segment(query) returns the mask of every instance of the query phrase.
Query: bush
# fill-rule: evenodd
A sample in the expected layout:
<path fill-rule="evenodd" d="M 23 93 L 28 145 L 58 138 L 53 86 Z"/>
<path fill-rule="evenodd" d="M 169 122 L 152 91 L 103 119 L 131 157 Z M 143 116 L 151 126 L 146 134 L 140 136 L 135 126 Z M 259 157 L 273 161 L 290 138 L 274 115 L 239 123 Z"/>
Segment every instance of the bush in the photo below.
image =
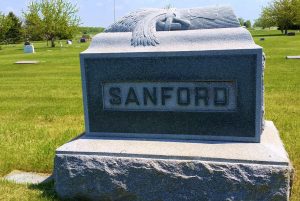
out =
<path fill-rule="evenodd" d="M 90 40 L 91 38 L 91 36 L 87 34 L 84 34 L 84 36 L 83 34 L 81 38 L 83 38 L 87 40 Z"/>
<path fill-rule="evenodd" d="M 92 35 L 100 33 L 104 31 L 104 28 L 100 27 L 79 27 L 79 31 L 83 34 L 90 34 Z"/>

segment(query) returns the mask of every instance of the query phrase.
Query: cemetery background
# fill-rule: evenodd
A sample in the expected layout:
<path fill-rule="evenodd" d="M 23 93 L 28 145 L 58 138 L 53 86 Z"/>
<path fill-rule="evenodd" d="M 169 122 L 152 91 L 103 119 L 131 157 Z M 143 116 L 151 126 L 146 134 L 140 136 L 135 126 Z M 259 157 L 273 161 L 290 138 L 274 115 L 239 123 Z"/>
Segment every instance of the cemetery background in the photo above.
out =
<path fill-rule="evenodd" d="M 0 140 L 0 176 L 4 176 L 13 170 L 19 170 L 50 173 L 52 172 L 55 149 L 75 137 L 79 133 L 84 131 L 79 59 L 78 53 L 88 48 L 88 44 L 81 44 L 75 43 L 71 46 L 63 45 L 65 47 L 47 48 L 44 42 L 34 42 L 37 53 L 28 55 L 23 54 L 23 45 L 4 45 L 0 51 Z M 299 33 L 296 37 L 289 37 L 280 35 L 280 31 L 252 31 L 257 44 L 262 46 L 267 56 L 266 83 L 266 119 L 271 120 L 276 124 L 296 170 L 292 201 L 298 201 L 300 197 L 300 171 L 300 127 L 299 123 L 300 117 L 300 95 L 299 90 L 300 60 L 285 60 L 286 55 L 299 55 L 300 39 Z M 0 180 L 0 200 L 57 200 L 52 183 L 41 185 L 17 185 Z M 37 60 L 41 62 L 36 65 L 18 65 L 12 64 L 18 60 Z M 265 37 L 266 41 L 260 41 L 260 37 Z"/>

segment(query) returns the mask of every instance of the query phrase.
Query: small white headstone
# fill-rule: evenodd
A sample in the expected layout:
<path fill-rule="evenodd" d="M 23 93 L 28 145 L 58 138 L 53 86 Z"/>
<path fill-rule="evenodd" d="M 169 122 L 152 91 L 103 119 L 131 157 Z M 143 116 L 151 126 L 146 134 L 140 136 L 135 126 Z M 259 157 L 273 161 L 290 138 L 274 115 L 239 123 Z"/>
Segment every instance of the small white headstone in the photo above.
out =
<path fill-rule="evenodd" d="M 287 56 L 286 59 L 300 59 L 300 56 Z"/>
<path fill-rule="evenodd" d="M 38 184 L 50 181 L 52 179 L 50 174 L 42 174 L 30 172 L 24 172 L 15 170 L 15 171 L 12 172 L 4 177 L 5 180 L 19 184 Z"/>
<path fill-rule="evenodd" d="M 35 53 L 35 50 L 33 45 L 25 45 L 24 48 L 24 53 Z"/>
<path fill-rule="evenodd" d="M 38 61 L 19 61 L 15 62 L 15 64 L 37 64 L 40 62 Z"/>

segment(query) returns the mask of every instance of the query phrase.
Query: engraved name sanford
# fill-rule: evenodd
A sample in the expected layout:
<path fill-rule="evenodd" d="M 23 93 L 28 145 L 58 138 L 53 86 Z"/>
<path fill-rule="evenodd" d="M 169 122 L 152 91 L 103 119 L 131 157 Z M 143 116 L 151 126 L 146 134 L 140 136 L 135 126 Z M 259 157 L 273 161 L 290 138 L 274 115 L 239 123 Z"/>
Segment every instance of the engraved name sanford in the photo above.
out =
<path fill-rule="evenodd" d="M 214 97 L 209 97 L 209 88 L 198 87 L 194 88 L 180 87 L 176 88 L 172 87 L 162 87 L 160 88 L 156 87 L 148 88 L 143 86 L 143 90 L 142 97 L 138 96 L 138 92 L 134 87 L 130 87 L 126 92 L 126 96 L 122 97 L 122 87 L 111 87 L 109 90 L 110 99 L 109 101 L 111 105 L 121 105 L 123 104 L 128 105 L 133 104 L 138 106 L 140 105 L 144 105 L 146 106 L 150 104 L 155 105 L 160 105 L 165 106 L 169 101 L 173 103 L 173 100 L 176 100 L 176 104 L 180 106 L 186 106 L 190 105 L 201 106 L 208 106 L 211 102 L 216 106 L 224 106 L 228 105 L 228 88 L 213 88 Z"/>
<path fill-rule="evenodd" d="M 103 97 L 104 109 L 121 110 L 144 110 L 165 111 L 163 110 L 172 111 L 181 110 L 204 111 L 208 111 L 225 110 L 223 111 L 234 110 L 236 107 L 236 95 L 235 84 L 223 82 L 175 83 L 169 82 L 171 83 L 112 83 L 104 84 L 103 89 Z"/>

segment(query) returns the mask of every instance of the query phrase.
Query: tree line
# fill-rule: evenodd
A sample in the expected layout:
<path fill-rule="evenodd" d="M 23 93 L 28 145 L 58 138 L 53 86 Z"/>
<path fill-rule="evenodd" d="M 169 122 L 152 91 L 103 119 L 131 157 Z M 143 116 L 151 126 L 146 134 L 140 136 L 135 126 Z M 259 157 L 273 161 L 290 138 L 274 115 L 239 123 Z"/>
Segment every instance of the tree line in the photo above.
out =
<path fill-rule="evenodd" d="M 288 30 L 291 29 L 300 29 L 300 0 L 275 0 L 271 2 L 264 8 L 263 7 L 260 17 L 255 21 L 254 26 L 258 27 L 267 28 L 273 27 L 275 26 L 285 34 L 288 34 Z"/>
<path fill-rule="evenodd" d="M 0 43 L 18 43 L 25 40 L 33 40 L 31 41 L 44 40 L 51 41 L 51 46 L 55 48 L 55 40 L 60 39 L 70 39 L 74 38 L 75 34 L 79 32 L 80 19 L 78 16 L 78 7 L 67 0 L 32 0 L 25 11 L 23 12 L 21 17 L 17 17 L 12 11 L 6 15 L 0 12 Z M 300 29 L 300 0 L 274 0 L 263 8 L 260 17 L 254 22 L 254 27 L 258 27 L 267 28 L 275 26 L 279 28 L 283 33 L 287 34 L 289 29 Z M 239 19 L 241 26 L 245 26 L 247 28 L 251 28 L 251 21 L 240 18 Z M 81 29 L 85 33 L 90 30 L 96 31 L 104 29 L 90 28 L 92 29 L 86 27 Z"/>
<path fill-rule="evenodd" d="M 250 20 L 246 20 L 242 18 L 238 18 L 239 21 L 241 26 L 243 26 L 247 28 L 252 28 L 252 24 Z"/>
<path fill-rule="evenodd" d="M 51 41 L 51 46 L 55 48 L 55 39 L 72 39 L 79 30 L 80 19 L 78 16 L 78 10 L 77 6 L 73 4 L 66 0 L 34 0 L 29 3 L 26 11 L 22 13 L 22 17 L 17 17 L 12 11 L 6 15 L 0 12 L 0 43 L 17 43 L 26 40 L 31 40 L 35 41 L 40 40 L 44 40 Z"/>
<path fill-rule="evenodd" d="M 10 13 L 7 15 L 0 13 L 0 42 L 5 43 L 17 43 L 21 41 L 22 41 L 23 29 L 21 20 L 12 12 L 8 12 Z"/>

